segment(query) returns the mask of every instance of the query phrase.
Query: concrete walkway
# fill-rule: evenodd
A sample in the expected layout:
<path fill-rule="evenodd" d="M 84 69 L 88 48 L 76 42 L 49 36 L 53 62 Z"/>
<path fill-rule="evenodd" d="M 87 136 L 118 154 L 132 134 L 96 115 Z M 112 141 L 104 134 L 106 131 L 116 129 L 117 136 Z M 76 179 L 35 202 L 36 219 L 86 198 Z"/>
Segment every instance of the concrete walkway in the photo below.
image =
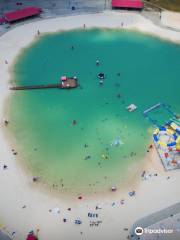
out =
<path fill-rule="evenodd" d="M 6 235 L 0 230 L 0 240 L 12 240 L 10 237 Z"/>
<path fill-rule="evenodd" d="M 130 232 L 131 240 L 157 240 L 155 239 L 162 240 L 179 240 L 180 238 L 180 202 L 178 203 L 173 205 L 167 208 L 157 212 L 153 214 L 139 220 L 133 225 L 131 230 Z M 152 229 L 173 229 L 173 233 L 171 234 L 144 234 L 140 236 L 135 235 L 135 230 L 137 227 Z"/>

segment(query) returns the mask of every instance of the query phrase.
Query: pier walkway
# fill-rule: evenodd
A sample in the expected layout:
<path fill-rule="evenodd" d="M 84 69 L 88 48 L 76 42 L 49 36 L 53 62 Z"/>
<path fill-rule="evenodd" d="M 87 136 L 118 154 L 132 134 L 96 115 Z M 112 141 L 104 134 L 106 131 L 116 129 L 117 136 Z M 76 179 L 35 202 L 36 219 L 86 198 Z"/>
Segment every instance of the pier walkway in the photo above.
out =
<path fill-rule="evenodd" d="M 65 81 L 60 82 L 62 83 L 54 84 L 46 84 L 38 85 L 22 86 L 18 86 L 10 87 L 10 90 L 26 90 L 43 89 L 49 89 L 54 88 L 67 89 L 76 88 L 78 85 L 77 80 L 73 78 L 69 78 Z"/>
<path fill-rule="evenodd" d="M 46 85 L 39 85 L 25 86 L 20 86 L 10 87 L 10 90 L 29 90 L 38 89 L 42 89 L 57 88 L 61 88 L 60 85 L 61 84 L 48 84 Z"/>

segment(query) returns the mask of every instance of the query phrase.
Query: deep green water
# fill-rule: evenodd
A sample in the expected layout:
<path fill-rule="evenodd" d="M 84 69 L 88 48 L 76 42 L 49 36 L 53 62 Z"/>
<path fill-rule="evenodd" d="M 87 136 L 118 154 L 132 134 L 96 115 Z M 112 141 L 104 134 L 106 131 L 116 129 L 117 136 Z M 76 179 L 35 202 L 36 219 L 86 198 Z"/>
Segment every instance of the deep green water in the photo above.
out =
<path fill-rule="evenodd" d="M 10 102 L 9 113 L 11 134 L 16 138 L 19 154 L 28 168 L 32 171 L 33 175 L 40 176 L 42 181 L 47 183 L 64 184 L 64 190 L 76 192 L 89 192 L 100 189 L 107 189 L 113 185 L 118 185 L 127 181 L 130 175 L 134 175 L 137 169 L 134 167 L 134 163 L 140 163 L 145 153 L 150 140 L 152 126 L 141 114 L 146 107 L 161 101 L 170 104 L 175 112 L 180 112 L 180 46 L 148 36 L 133 32 L 125 32 L 113 30 L 99 30 L 95 29 L 87 31 L 75 31 L 43 36 L 30 47 L 24 50 L 17 60 L 13 70 L 13 82 L 18 85 L 26 85 L 48 83 L 57 83 L 61 75 L 77 76 L 81 87 L 73 90 L 60 90 L 56 89 L 27 91 L 18 91 L 13 93 Z M 107 75 L 103 86 L 99 86 L 97 75 L 101 71 Z M 138 110 L 132 113 L 127 112 L 126 107 L 131 103 L 138 105 Z M 118 146 L 111 146 L 112 141 L 119 138 L 122 144 Z M 97 57 L 100 61 L 100 66 L 96 66 Z M 77 121 L 76 125 L 71 124 L 73 120 Z M 102 154 L 106 155 L 108 159 L 103 159 Z M 160 118 L 162 113 L 155 115 Z M 70 47 L 74 45 L 74 51 Z M 87 156 L 91 157 L 85 160 Z"/>

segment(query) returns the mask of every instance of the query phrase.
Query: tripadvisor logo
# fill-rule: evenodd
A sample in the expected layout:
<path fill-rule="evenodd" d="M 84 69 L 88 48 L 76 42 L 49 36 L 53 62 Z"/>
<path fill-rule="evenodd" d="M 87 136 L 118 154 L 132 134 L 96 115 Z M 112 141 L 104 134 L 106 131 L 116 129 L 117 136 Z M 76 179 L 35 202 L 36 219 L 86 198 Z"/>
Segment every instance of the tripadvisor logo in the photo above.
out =
<path fill-rule="evenodd" d="M 138 236 L 142 235 L 144 231 L 143 228 L 139 227 L 136 227 L 135 232 L 136 235 Z"/>
<path fill-rule="evenodd" d="M 159 229 L 161 228 L 157 229 L 153 229 L 145 228 L 144 229 L 141 227 L 136 227 L 135 229 L 135 233 L 137 236 L 141 236 L 143 234 L 171 234 L 173 233 L 173 229 Z"/>

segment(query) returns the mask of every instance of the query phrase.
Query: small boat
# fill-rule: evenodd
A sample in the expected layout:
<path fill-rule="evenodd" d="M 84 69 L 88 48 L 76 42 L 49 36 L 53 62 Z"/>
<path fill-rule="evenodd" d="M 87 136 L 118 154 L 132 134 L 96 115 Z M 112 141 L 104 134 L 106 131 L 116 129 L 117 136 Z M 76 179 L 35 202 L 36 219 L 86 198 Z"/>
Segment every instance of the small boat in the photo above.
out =
<path fill-rule="evenodd" d="M 100 79 L 105 79 L 105 74 L 104 73 L 100 73 L 96 76 Z"/>

